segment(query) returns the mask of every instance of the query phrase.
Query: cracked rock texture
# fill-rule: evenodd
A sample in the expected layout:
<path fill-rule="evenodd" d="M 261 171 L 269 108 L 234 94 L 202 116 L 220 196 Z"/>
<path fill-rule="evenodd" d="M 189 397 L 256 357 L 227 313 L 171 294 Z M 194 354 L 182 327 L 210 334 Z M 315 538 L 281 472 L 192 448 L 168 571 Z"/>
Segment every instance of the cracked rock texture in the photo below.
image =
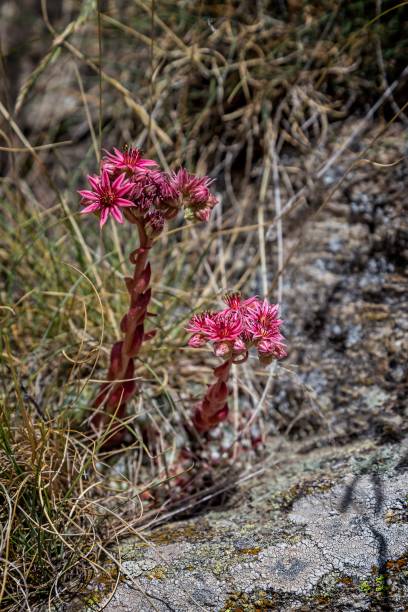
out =
<path fill-rule="evenodd" d="M 126 577 L 105 609 L 109 612 L 172 610 L 183 612 L 194 610 L 310 610 L 315 608 L 333 610 L 376 609 L 405 610 L 408 592 L 404 587 L 407 567 L 405 555 L 408 551 L 408 528 L 407 515 L 408 475 L 405 469 L 408 451 L 408 444 L 376 447 L 371 443 L 352 445 L 339 449 L 322 450 L 303 456 L 283 458 L 279 468 L 266 468 L 264 474 L 233 495 L 227 509 L 160 528 L 147 535 L 148 545 L 135 541 L 128 542 L 122 547 Z"/>

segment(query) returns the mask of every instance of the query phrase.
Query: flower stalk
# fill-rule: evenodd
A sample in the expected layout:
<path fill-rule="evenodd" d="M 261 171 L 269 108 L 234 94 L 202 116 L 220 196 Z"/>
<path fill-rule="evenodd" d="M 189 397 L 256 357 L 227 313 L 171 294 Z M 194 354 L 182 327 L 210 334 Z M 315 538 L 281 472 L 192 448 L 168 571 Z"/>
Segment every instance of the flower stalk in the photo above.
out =
<path fill-rule="evenodd" d="M 218 312 L 206 312 L 194 315 L 191 319 L 186 329 L 192 334 L 189 341 L 189 345 L 194 348 L 201 348 L 207 343 L 211 343 L 215 355 L 224 359 L 223 363 L 214 369 L 214 375 L 217 380 L 207 390 L 202 400 L 196 406 L 192 418 L 194 426 L 199 433 L 205 433 L 214 428 L 228 417 L 228 398 L 229 392 L 228 381 L 232 364 L 244 363 L 248 358 L 251 347 L 257 348 L 259 361 L 263 364 L 269 364 L 272 360 L 283 358 L 286 354 L 283 337 L 279 329 L 283 321 L 278 318 L 279 306 L 274 304 L 269 304 L 267 300 L 260 301 L 256 296 L 243 301 L 238 293 L 228 295 L 224 299 L 228 307 Z"/>
<path fill-rule="evenodd" d="M 109 434 L 102 443 L 103 449 L 119 447 L 125 440 L 127 428 L 120 423 L 126 416 L 126 405 L 140 390 L 135 379 L 135 363 L 144 342 L 154 337 L 155 330 L 144 331 L 151 294 L 150 282 L 151 269 L 148 257 L 154 241 L 163 230 L 166 221 L 173 219 L 181 209 L 189 220 L 208 221 L 217 200 L 209 189 L 211 181 L 208 177 L 199 177 L 189 174 L 184 168 L 175 173 L 165 173 L 158 169 L 155 161 L 142 158 L 140 149 L 126 147 L 123 151 L 116 149 L 106 155 L 102 162 L 100 175 L 87 177 L 91 188 L 79 191 L 83 207 L 81 214 L 93 213 L 99 216 L 101 229 L 110 218 L 122 224 L 125 220 L 137 227 L 139 246 L 130 255 L 130 262 L 134 266 L 133 275 L 125 278 L 129 299 L 129 307 L 121 322 L 122 340 L 115 342 L 111 350 L 107 379 L 102 385 L 93 403 L 95 410 L 91 418 L 92 429 L 100 435 Z"/>
<path fill-rule="evenodd" d="M 204 433 L 215 427 L 227 418 L 229 410 L 228 405 L 228 396 L 230 392 L 228 385 L 229 374 L 233 361 L 230 357 L 221 365 L 214 369 L 214 375 L 217 380 L 208 389 L 204 396 L 203 400 L 196 406 L 193 416 L 193 424 L 199 433 Z"/>
<path fill-rule="evenodd" d="M 103 406 L 103 410 L 99 410 L 94 413 L 91 420 L 92 427 L 97 431 L 106 431 L 110 421 L 114 416 L 117 421 L 123 419 L 126 414 L 126 403 L 139 391 L 138 386 L 134 378 L 135 370 L 135 361 L 140 352 L 143 342 L 152 338 L 155 334 L 155 329 L 145 332 L 145 320 L 148 313 L 147 309 L 151 298 L 150 280 L 151 276 L 151 267 L 147 259 L 152 243 L 147 236 L 143 226 L 125 213 L 128 220 L 137 225 L 139 236 L 139 247 L 130 254 L 129 259 L 134 268 L 133 276 L 124 278 L 129 296 L 129 308 L 121 321 L 120 328 L 123 334 L 123 340 L 116 342 L 112 347 L 107 378 L 107 382 L 103 384 L 94 402 L 95 409 Z M 126 429 L 122 427 L 109 436 L 109 440 L 103 447 L 120 445 L 126 434 Z"/>

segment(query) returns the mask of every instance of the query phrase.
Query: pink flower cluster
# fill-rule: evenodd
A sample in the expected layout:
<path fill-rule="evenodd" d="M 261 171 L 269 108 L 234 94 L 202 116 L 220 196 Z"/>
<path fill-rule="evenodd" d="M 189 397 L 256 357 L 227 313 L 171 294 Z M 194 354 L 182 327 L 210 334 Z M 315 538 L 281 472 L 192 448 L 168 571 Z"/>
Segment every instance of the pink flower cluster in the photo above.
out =
<path fill-rule="evenodd" d="M 286 354 L 283 337 L 279 330 L 283 320 L 278 318 L 279 307 L 275 304 L 270 304 L 266 299 L 262 301 L 255 297 L 243 300 L 237 292 L 224 297 L 227 308 L 217 312 L 207 312 L 193 315 L 186 329 L 192 335 L 189 341 L 189 346 L 196 348 L 204 346 L 209 341 L 212 345 L 216 356 L 226 359 L 232 359 L 235 363 L 245 361 L 248 356 L 248 352 L 251 347 L 256 347 L 261 363 L 268 364 L 274 359 L 283 358 Z"/>
<path fill-rule="evenodd" d="M 187 220 L 208 221 L 212 210 L 217 203 L 217 198 L 208 190 L 212 181 L 207 177 L 199 177 L 190 174 L 183 168 L 175 173 L 166 173 L 160 170 L 155 161 L 142 158 L 140 149 L 130 147 L 122 151 L 115 148 L 112 153 L 107 153 L 102 161 L 100 175 L 87 176 L 91 189 L 80 190 L 81 202 L 85 207 L 81 213 L 98 213 L 100 217 L 100 226 L 103 227 L 109 216 L 123 224 L 123 215 L 121 209 L 125 209 L 125 216 L 132 221 L 140 222 L 145 229 L 147 235 L 152 238 L 160 234 L 163 229 L 165 221 L 176 216 L 179 210 L 184 208 Z"/>

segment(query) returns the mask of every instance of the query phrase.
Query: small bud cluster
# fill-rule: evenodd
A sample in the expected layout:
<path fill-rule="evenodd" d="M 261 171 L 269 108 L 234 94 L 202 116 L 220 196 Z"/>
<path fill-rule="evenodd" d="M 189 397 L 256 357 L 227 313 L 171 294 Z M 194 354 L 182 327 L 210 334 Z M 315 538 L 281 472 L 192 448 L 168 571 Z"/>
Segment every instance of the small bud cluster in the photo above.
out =
<path fill-rule="evenodd" d="M 98 213 L 100 217 L 100 224 L 102 228 L 110 215 L 119 223 L 123 223 L 122 209 L 128 209 L 127 218 L 136 220 L 142 224 L 149 239 L 158 236 L 164 228 L 165 221 L 175 217 L 180 210 L 184 209 L 186 219 L 194 221 L 208 221 L 212 210 L 217 203 L 216 197 L 210 192 L 209 187 L 212 181 L 207 177 L 199 177 L 190 174 L 183 168 L 174 174 L 161 171 L 155 161 L 143 158 L 139 149 L 131 147 L 121 151 L 115 148 L 112 153 L 106 153 L 101 165 L 101 175 L 87 176 L 91 189 L 79 191 L 84 207 L 82 213 Z"/>
<path fill-rule="evenodd" d="M 186 328 L 192 335 L 189 341 L 189 346 L 196 348 L 203 346 L 208 342 L 212 344 L 216 356 L 231 360 L 235 363 L 247 360 L 249 348 L 256 347 L 261 364 L 268 364 L 274 359 L 279 359 L 286 356 L 283 336 L 280 332 L 280 327 L 282 320 L 278 318 L 279 305 L 269 304 L 266 299 L 262 301 L 255 297 L 243 300 L 237 292 L 224 297 L 227 308 L 217 312 L 207 312 L 194 315 Z"/>
<path fill-rule="evenodd" d="M 189 346 L 196 348 L 202 347 L 207 343 L 211 343 L 216 356 L 223 358 L 224 363 L 214 369 L 215 383 L 209 386 L 203 399 L 196 404 L 193 416 L 193 423 L 198 432 L 208 432 L 228 417 L 228 398 L 230 391 L 228 387 L 228 380 L 232 364 L 246 361 L 251 347 L 256 347 L 261 364 L 268 364 L 274 359 L 278 359 L 286 356 L 283 336 L 280 332 L 280 327 L 282 320 L 278 318 L 278 305 L 270 304 L 266 299 L 262 301 L 255 297 L 244 299 L 237 293 L 232 293 L 224 297 L 227 308 L 217 312 L 206 312 L 194 315 L 186 328 L 192 335 L 189 341 Z"/>

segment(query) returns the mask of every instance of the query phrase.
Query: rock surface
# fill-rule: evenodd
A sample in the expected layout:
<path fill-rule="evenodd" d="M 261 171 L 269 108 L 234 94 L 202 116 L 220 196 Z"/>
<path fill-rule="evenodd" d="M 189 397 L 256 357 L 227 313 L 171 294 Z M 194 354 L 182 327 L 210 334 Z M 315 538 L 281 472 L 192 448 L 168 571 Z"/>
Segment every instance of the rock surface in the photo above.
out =
<path fill-rule="evenodd" d="M 107 612 L 193 611 L 246 612 L 266 610 L 378 610 L 407 611 L 408 602 L 408 525 L 407 350 L 407 291 L 408 233 L 406 197 L 407 166 L 405 161 L 383 169 L 363 163 L 351 170 L 338 191 L 307 227 L 307 236 L 284 275 L 283 308 L 290 358 L 280 367 L 266 401 L 263 426 L 269 440 L 269 458 L 262 458 L 256 477 L 241 480 L 226 505 L 186 521 L 180 521 L 143 534 L 147 541 L 131 541 L 122 545 L 123 577 L 113 597 L 103 600 Z M 314 185 L 306 202 L 298 210 L 299 218 L 283 227 L 287 252 L 295 244 L 291 224 L 300 227 L 347 169 L 348 160 L 325 176 L 322 185 Z M 386 143 L 372 153 L 381 164 L 392 164 L 406 154 L 400 126 L 388 131 Z M 255 454 L 250 457 L 242 452 L 234 466 L 238 471 L 261 457 Z M 372 133 L 355 146 L 361 151 L 373 137 Z M 276 241 L 272 234 L 269 244 L 274 250 Z"/>
<path fill-rule="evenodd" d="M 408 167 L 405 160 L 393 167 L 380 169 L 369 164 L 360 164 L 347 174 L 340 188 L 334 192 L 326 206 L 305 227 L 304 241 L 284 276 L 283 304 L 284 332 L 288 339 L 289 363 L 294 365 L 297 376 L 281 367 L 270 400 L 273 427 L 293 439 L 309 439 L 316 435 L 320 444 L 336 441 L 343 443 L 358 435 L 397 440 L 407 421 L 408 368 L 406 358 L 408 351 L 407 285 L 408 261 L 408 210 L 406 194 L 408 179 Z M 387 140 L 371 155 L 380 162 L 390 164 L 407 156 L 400 126 L 394 126 Z M 321 186 L 323 200 L 347 170 L 351 155 L 327 175 Z M 320 202 L 317 183 L 311 192 L 309 206 L 305 204 L 298 213 L 298 223 L 302 228 L 311 211 Z M 361 150 L 370 143 L 374 135 L 372 130 L 358 145 Z M 287 250 L 291 247 L 291 229 L 288 225 L 285 235 L 288 243 Z M 342 140 L 347 136 L 342 133 L 338 140 Z"/>
<path fill-rule="evenodd" d="M 129 541 L 122 547 L 124 578 L 106 607 L 106 612 L 215 610 L 219 611 L 286 610 L 404 610 L 408 600 L 407 577 L 408 528 L 407 513 L 408 475 L 406 471 L 408 444 L 377 446 L 370 442 L 346 446 L 342 449 L 327 449 L 297 456 L 283 449 L 276 465 L 266 468 L 262 475 L 250 481 L 231 498 L 227 509 L 159 528 L 145 535 L 148 543 Z"/>

